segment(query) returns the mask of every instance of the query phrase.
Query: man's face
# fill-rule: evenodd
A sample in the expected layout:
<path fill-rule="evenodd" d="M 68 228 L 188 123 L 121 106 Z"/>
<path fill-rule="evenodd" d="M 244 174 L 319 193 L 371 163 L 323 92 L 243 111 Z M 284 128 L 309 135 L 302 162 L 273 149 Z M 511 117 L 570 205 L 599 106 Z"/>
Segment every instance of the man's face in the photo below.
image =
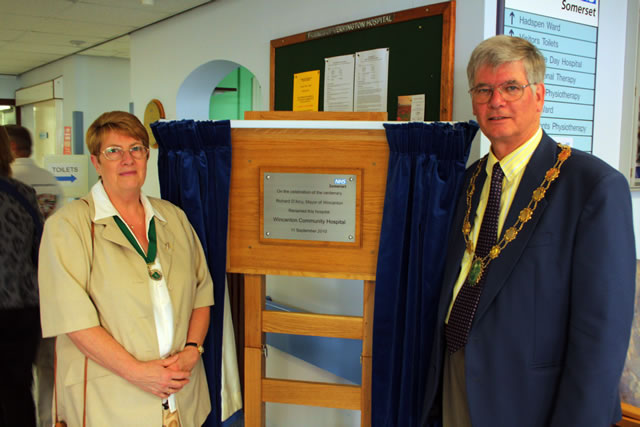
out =
<path fill-rule="evenodd" d="M 495 89 L 488 103 L 481 104 L 472 100 L 473 111 L 482 131 L 491 142 L 494 153 L 501 158 L 516 149 L 534 135 L 538 128 L 544 101 L 544 85 L 541 81 L 535 87 L 534 93 L 530 87 L 525 88 L 522 98 L 507 103 L 497 89 Z M 487 65 L 481 66 L 476 72 L 474 82 L 475 86 L 482 84 L 496 88 L 501 84 L 508 82 L 520 85 L 526 85 L 530 83 L 527 79 L 524 67 L 521 61 L 516 61 L 501 65 L 495 68 Z"/>

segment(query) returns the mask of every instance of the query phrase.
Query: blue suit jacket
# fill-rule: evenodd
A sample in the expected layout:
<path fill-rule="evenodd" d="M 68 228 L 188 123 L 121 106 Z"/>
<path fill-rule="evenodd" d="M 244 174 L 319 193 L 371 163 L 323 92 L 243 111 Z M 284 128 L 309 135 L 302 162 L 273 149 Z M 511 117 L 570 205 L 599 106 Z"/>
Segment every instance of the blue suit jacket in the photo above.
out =
<path fill-rule="evenodd" d="M 635 251 L 630 193 L 627 181 L 620 173 L 592 155 L 574 150 L 533 215 L 517 236 L 490 265 L 484 288 L 465 349 L 466 384 L 470 415 L 474 427 L 518 426 L 525 427 L 609 426 L 621 418 L 618 385 L 625 359 L 633 314 L 635 270 Z M 444 322 L 465 247 L 461 227 L 466 207 L 464 190 L 456 210 L 449 239 L 430 368 L 426 388 L 423 425 L 437 418 L 441 409 L 441 383 L 445 349 Z M 503 232 L 515 223 L 519 212 L 530 202 L 532 191 L 542 183 L 545 172 L 554 165 L 559 148 L 545 133 L 526 169 L 503 227 Z M 475 212 L 486 173 L 483 168 L 478 178 L 472 208 Z M 466 172 L 465 188 L 476 165 Z"/>

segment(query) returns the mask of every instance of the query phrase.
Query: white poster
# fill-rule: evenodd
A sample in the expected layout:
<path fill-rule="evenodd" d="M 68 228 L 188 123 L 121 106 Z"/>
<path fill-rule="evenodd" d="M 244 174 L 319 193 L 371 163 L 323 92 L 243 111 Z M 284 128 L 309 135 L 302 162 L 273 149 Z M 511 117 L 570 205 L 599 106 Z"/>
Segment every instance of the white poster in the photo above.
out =
<path fill-rule="evenodd" d="M 355 77 L 354 100 L 355 105 L 354 110 L 360 112 L 367 111 L 376 112 L 387 111 L 388 72 L 389 60 L 389 48 L 382 48 L 366 51 L 356 52 Z"/>
<path fill-rule="evenodd" d="M 424 93 L 419 95 L 412 95 L 410 121 L 424 121 L 425 111 L 425 97 Z"/>
<path fill-rule="evenodd" d="M 354 86 L 355 54 L 325 58 L 324 101 L 324 111 L 353 112 Z"/>

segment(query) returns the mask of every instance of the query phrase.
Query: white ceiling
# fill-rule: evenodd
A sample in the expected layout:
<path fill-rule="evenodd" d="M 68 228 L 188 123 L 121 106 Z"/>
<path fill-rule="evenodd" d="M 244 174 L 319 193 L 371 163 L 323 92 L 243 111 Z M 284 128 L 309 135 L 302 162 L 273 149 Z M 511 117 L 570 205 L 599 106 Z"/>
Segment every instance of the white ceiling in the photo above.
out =
<path fill-rule="evenodd" d="M 0 74 L 17 75 L 75 53 L 90 55 L 129 58 L 129 34 L 135 30 L 170 17 L 213 0 L 0 0 Z"/>

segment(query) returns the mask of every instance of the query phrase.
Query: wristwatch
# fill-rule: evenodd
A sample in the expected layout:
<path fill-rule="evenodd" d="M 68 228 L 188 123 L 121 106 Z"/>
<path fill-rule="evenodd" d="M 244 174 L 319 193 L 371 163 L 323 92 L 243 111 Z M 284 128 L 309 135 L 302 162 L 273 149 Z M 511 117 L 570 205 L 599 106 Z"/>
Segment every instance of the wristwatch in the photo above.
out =
<path fill-rule="evenodd" d="M 197 350 L 200 354 L 201 356 L 204 352 L 204 347 L 194 342 L 187 342 L 185 345 L 185 347 L 190 346 L 196 347 Z"/>

